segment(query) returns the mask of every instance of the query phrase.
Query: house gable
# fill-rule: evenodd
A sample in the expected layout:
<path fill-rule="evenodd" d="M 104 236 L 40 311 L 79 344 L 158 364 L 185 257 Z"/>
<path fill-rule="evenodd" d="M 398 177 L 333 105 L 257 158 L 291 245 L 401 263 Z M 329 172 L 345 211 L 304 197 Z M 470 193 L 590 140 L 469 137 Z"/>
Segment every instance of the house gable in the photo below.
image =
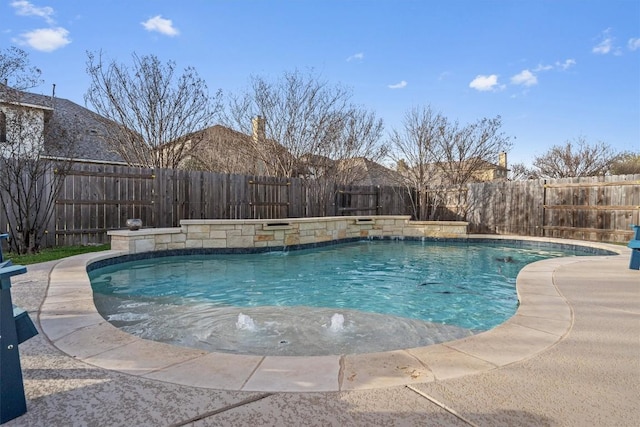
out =
<path fill-rule="evenodd" d="M 34 151 L 42 146 L 45 130 L 45 125 L 48 115 L 50 115 L 51 109 L 47 107 L 31 104 L 4 100 L 0 100 L 0 156 L 4 157 L 13 156 L 23 156 Z"/>
<path fill-rule="evenodd" d="M 39 134 L 39 138 L 43 138 L 43 145 L 46 155 L 58 157 L 70 157 L 81 160 L 94 160 L 112 162 L 123 162 L 122 157 L 113 151 L 107 143 L 108 134 L 106 126 L 117 126 L 84 107 L 65 99 L 13 90 L 0 85 L 0 107 L 6 116 L 6 124 L 7 132 L 11 126 L 9 122 L 12 117 L 17 117 L 17 111 L 34 111 L 29 116 L 38 115 L 41 128 Z"/>

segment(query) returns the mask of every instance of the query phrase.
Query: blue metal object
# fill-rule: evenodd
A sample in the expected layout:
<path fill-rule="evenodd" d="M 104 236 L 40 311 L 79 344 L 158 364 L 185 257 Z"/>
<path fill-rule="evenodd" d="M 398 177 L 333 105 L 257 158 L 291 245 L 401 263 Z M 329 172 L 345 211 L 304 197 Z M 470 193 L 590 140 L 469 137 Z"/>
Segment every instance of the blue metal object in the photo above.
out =
<path fill-rule="evenodd" d="M 630 264 L 629 268 L 631 269 L 640 270 L 640 225 L 630 225 L 634 230 L 634 238 L 629 242 L 628 246 L 632 251 L 630 260 Z"/>
<path fill-rule="evenodd" d="M 23 309 L 13 304 L 13 316 L 15 320 L 16 330 L 17 334 L 18 344 L 22 344 L 22 343 L 38 334 L 38 332 L 33 322 L 30 318 L 27 312 Z"/>
<path fill-rule="evenodd" d="M 26 412 L 26 400 L 24 390 L 23 378 L 20 363 L 18 344 L 38 333 L 33 323 L 25 311 L 12 305 L 11 290 L 11 277 L 26 273 L 26 267 L 18 265 L 13 265 L 11 261 L 4 261 L 0 246 L 0 424 L 21 416 Z M 7 234 L 0 235 L 0 240 L 7 237 Z"/>

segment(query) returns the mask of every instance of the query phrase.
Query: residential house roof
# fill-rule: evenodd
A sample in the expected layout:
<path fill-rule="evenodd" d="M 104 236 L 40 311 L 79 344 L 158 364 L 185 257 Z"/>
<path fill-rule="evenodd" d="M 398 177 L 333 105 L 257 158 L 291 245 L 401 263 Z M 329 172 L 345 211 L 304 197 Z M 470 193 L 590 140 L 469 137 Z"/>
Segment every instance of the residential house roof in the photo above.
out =
<path fill-rule="evenodd" d="M 7 90 L 6 86 L 0 85 L 0 102 L 37 108 L 41 108 L 46 111 L 47 126 L 45 146 L 48 150 L 46 154 L 52 156 L 68 156 L 68 150 L 63 150 L 57 147 L 71 148 L 71 154 L 74 158 L 84 160 L 94 160 L 110 162 L 123 162 L 122 157 L 110 148 L 106 141 L 107 132 L 105 126 L 109 125 L 105 118 L 86 108 L 66 99 L 14 90 Z M 68 147 L 68 144 L 73 144 L 73 147 Z"/>
<path fill-rule="evenodd" d="M 225 126 L 218 124 L 192 134 L 192 138 L 195 142 L 193 148 L 189 148 L 190 154 L 181 162 L 180 166 L 195 169 L 215 172 L 254 175 L 271 175 L 275 172 L 283 173 L 282 168 L 278 168 L 278 161 L 284 165 L 295 164 L 295 159 L 282 145 L 275 141 L 261 136 L 253 135 L 248 135 Z"/>
<path fill-rule="evenodd" d="M 422 171 L 427 175 L 423 178 L 428 180 L 429 187 L 447 186 L 455 183 L 455 179 L 463 179 L 465 183 L 474 182 L 503 181 L 507 179 L 507 174 L 509 170 L 507 167 L 507 153 L 500 153 L 498 162 L 497 164 L 478 158 L 472 158 L 458 162 L 454 161 L 450 162 L 441 162 L 424 164 L 426 166 Z M 418 166 L 407 169 L 406 167 L 398 169 L 405 178 L 417 174 Z"/>
<path fill-rule="evenodd" d="M 379 185 L 384 186 L 395 186 L 400 185 L 403 181 L 401 174 L 378 163 L 362 157 L 358 157 L 352 159 L 342 160 L 338 162 L 338 168 L 347 168 L 351 169 L 350 173 L 351 177 L 350 185 L 375 186 Z"/>
<path fill-rule="evenodd" d="M 330 176 L 343 184 L 368 186 L 373 185 L 394 186 L 402 184 L 402 178 L 401 174 L 378 163 L 363 157 L 356 157 L 348 159 L 333 160 L 325 156 L 309 154 L 306 154 L 300 157 L 301 162 L 312 177 L 326 177 Z"/>
<path fill-rule="evenodd" d="M 479 182 L 506 180 L 508 171 L 506 161 L 506 153 L 500 153 L 498 163 L 493 163 L 480 158 L 472 158 L 468 160 L 457 163 L 450 164 L 453 169 L 470 170 L 472 176 L 470 181 Z"/>
<path fill-rule="evenodd" d="M 194 147 L 189 146 L 187 150 L 190 154 L 181 161 L 180 166 L 190 169 L 204 170 L 223 173 L 246 174 L 258 174 L 260 161 L 254 150 L 252 137 L 243 133 L 218 124 L 192 134 L 187 144 L 191 145 L 193 141 L 197 141 Z"/>

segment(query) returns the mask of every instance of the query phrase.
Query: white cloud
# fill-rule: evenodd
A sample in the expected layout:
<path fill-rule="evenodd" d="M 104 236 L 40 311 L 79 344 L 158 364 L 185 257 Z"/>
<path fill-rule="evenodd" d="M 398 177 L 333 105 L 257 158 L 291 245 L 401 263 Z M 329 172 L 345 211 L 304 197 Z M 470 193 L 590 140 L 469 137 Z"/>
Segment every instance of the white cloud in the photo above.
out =
<path fill-rule="evenodd" d="M 556 67 L 561 69 L 564 71 L 576 65 L 576 61 L 573 59 L 568 59 L 563 62 L 558 61 L 555 65 L 556 65 Z"/>
<path fill-rule="evenodd" d="M 43 18 L 49 25 L 54 23 L 52 16 L 54 12 L 53 8 L 47 6 L 43 7 L 38 7 L 34 5 L 28 1 L 24 0 L 17 0 L 10 3 L 11 6 L 16 10 L 16 14 L 23 16 L 37 16 Z"/>
<path fill-rule="evenodd" d="M 153 17 L 146 21 L 141 23 L 147 31 L 153 31 L 158 32 L 165 35 L 171 36 L 175 36 L 179 34 L 178 29 L 173 26 L 172 20 L 162 18 L 161 15 L 156 15 L 158 16 Z"/>
<path fill-rule="evenodd" d="M 532 70 L 533 73 L 537 73 L 546 71 L 550 71 L 555 69 L 558 70 L 565 71 L 572 67 L 576 65 L 576 61 L 573 59 L 567 59 L 562 62 L 557 60 L 553 65 L 547 64 L 540 64 Z"/>
<path fill-rule="evenodd" d="M 406 81 L 402 80 L 402 81 L 396 84 L 394 84 L 388 85 L 388 88 L 391 89 L 402 89 L 406 87 L 408 83 Z"/>
<path fill-rule="evenodd" d="M 493 74 L 491 75 L 478 75 L 470 82 L 469 87 L 470 87 L 479 91 L 491 91 L 496 89 L 498 85 L 498 75 Z"/>
<path fill-rule="evenodd" d="M 592 52 L 598 54 L 607 54 L 611 51 L 612 47 L 613 40 L 611 38 L 607 38 L 595 46 L 593 47 Z"/>
<path fill-rule="evenodd" d="M 511 77 L 511 83 L 517 85 L 523 85 L 528 87 L 538 84 L 537 78 L 530 70 L 526 69 Z"/>
<path fill-rule="evenodd" d="M 640 38 L 630 38 L 628 42 L 628 48 L 633 51 L 640 49 Z"/>
<path fill-rule="evenodd" d="M 603 31 L 601 36 L 602 40 L 598 44 L 592 48 L 592 52 L 596 54 L 606 55 L 607 54 L 612 53 L 615 55 L 621 55 L 621 51 L 620 48 L 614 45 L 615 38 L 611 34 L 611 29 L 606 29 L 608 30 Z"/>
<path fill-rule="evenodd" d="M 13 40 L 15 42 L 24 45 L 28 45 L 34 49 L 45 52 L 50 52 L 56 50 L 65 46 L 71 42 L 68 36 L 69 34 L 68 30 L 61 27 L 49 28 L 38 29 L 25 33 L 21 34 L 19 38 Z"/>
<path fill-rule="evenodd" d="M 533 72 L 548 71 L 553 69 L 555 67 L 552 65 L 547 65 L 539 64 L 533 71 Z"/>
<path fill-rule="evenodd" d="M 356 61 L 362 61 L 364 58 L 364 53 L 360 52 L 353 55 L 352 55 L 347 58 L 347 62 Z"/>

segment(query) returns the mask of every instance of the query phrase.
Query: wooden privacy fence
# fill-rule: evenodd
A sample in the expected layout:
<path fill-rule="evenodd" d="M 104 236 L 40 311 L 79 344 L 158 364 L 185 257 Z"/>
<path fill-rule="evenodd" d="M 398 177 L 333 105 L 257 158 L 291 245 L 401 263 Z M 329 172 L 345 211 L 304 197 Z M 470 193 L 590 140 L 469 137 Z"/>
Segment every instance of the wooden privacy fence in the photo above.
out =
<path fill-rule="evenodd" d="M 299 217 L 303 215 L 306 198 L 305 190 L 300 180 L 274 177 L 260 177 L 165 169 L 155 171 L 155 184 L 152 189 L 155 215 L 152 221 L 145 223 L 160 227 L 178 226 L 181 219 L 231 219 Z"/>
<path fill-rule="evenodd" d="M 106 232 L 112 229 L 125 228 L 127 218 L 141 218 L 144 224 L 154 224 L 156 215 L 156 188 L 162 188 L 153 170 L 146 168 L 133 168 L 125 166 L 106 164 L 76 163 L 66 176 L 56 201 L 52 220 L 48 227 L 48 234 L 56 241 L 46 243 L 62 246 L 76 244 L 103 243 L 107 241 Z"/>
<path fill-rule="evenodd" d="M 77 162 L 67 174 L 55 203 L 42 247 L 62 245 L 108 243 L 107 230 L 124 229 L 128 218 L 140 218 L 146 227 L 177 227 L 181 219 L 265 219 L 358 214 L 392 214 L 409 212 L 403 191 L 392 187 L 351 187 L 339 186 L 334 183 L 309 183 L 297 178 L 262 177 L 178 170 L 139 168 L 120 165 L 83 162 Z M 339 200 L 334 196 L 346 191 L 355 195 L 348 200 Z M 5 212 L 0 215 L 0 231 L 8 230 Z M 375 193 L 375 202 L 370 198 Z M 375 205 L 374 211 L 368 209 Z"/>
<path fill-rule="evenodd" d="M 410 198 L 405 187 L 393 186 L 371 186 L 335 185 L 333 192 L 334 198 L 331 205 L 327 210 L 327 215 L 341 216 L 344 215 L 410 215 L 412 211 Z"/>
<path fill-rule="evenodd" d="M 261 177 L 166 169 L 158 170 L 119 165 L 77 162 L 64 180 L 63 185 L 54 205 L 43 246 L 104 243 L 108 241 L 106 231 L 125 228 L 127 218 L 141 218 L 145 227 L 177 227 L 181 219 L 267 219 L 343 215 L 413 215 L 412 200 L 417 200 L 413 190 L 411 196 L 407 188 L 386 186 L 340 186 L 332 182 L 306 181 L 296 178 Z M 631 237 L 630 225 L 640 223 L 640 175 L 469 184 L 462 193 L 447 193 L 433 219 L 443 220 L 460 219 L 469 221 L 469 232 L 559 237 L 601 241 L 625 242 Z M 0 211 L 0 232 L 7 231 L 8 217 Z"/>
<path fill-rule="evenodd" d="M 626 242 L 631 238 L 632 234 L 631 224 L 640 224 L 640 174 L 630 180 L 625 180 L 621 177 L 613 176 L 604 177 L 600 180 L 577 178 L 544 184 L 544 201 L 543 205 L 544 213 L 542 227 L 546 236 L 602 241 Z"/>
<path fill-rule="evenodd" d="M 640 224 L 640 175 L 625 175 L 623 176 L 607 176 L 491 183 L 470 184 L 467 196 L 467 219 L 470 223 L 470 232 L 555 237 L 598 241 L 627 242 L 632 236 L 631 224 Z"/>

